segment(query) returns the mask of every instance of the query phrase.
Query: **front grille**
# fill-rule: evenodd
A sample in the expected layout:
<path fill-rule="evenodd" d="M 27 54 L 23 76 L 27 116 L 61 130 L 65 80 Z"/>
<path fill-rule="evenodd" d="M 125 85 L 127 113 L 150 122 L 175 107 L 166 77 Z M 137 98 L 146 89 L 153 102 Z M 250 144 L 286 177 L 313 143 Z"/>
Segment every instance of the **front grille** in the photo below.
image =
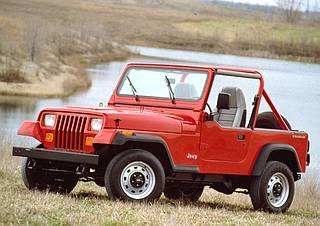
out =
<path fill-rule="evenodd" d="M 83 146 L 84 146 L 83 142 L 84 138 L 84 132 L 87 120 L 87 117 L 79 115 L 66 115 L 60 114 L 58 115 L 57 116 L 56 132 L 55 141 L 55 147 L 59 149 L 81 150 L 83 150 Z"/>

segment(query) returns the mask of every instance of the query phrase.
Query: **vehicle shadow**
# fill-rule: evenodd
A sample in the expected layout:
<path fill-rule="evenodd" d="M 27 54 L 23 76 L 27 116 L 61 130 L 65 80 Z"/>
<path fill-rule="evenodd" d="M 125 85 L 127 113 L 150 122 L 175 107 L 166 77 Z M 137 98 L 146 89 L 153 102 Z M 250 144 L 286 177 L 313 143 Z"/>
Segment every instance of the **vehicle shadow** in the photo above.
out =
<path fill-rule="evenodd" d="M 91 192 L 86 192 L 83 191 L 79 192 L 70 194 L 71 197 L 77 199 L 89 199 L 87 198 L 91 199 L 104 200 L 112 200 L 106 195 L 100 194 L 96 192 L 90 191 Z"/>
<path fill-rule="evenodd" d="M 155 204 L 175 206 L 183 206 L 188 207 L 186 206 L 192 207 L 192 206 L 200 208 L 221 209 L 233 211 L 253 211 L 253 209 L 249 207 L 240 205 L 233 204 L 221 201 L 222 200 L 210 202 L 204 201 L 197 201 L 195 202 L 179 200 L 170 200 L 166 198 L 162 197 L 157 201 L 151 202 L 151 203 Z M 87 199 L 108 200 L 112 200 L 111 198 L 106 195 L 96 192 L 92 191 L 88 192 L 83 191 L 71 194 L 70 195 L 71 197 L 77 199 Z M 146 201 L 145 203 L 150 203 Z"/>
<path fill-rule="evenodd" d="M 222 200 L 210 202 L 204 201 L 198 201 L 194 202 L 179 200 L 171 200 L 164 198 L 158 201 L 159 203 L 168 205 L 179 206 L 192 206 L 200 208 L 220 209 L 228 210 L 233 211 L 253 211 L 253 209 L 252 208 L 240 205 L 234 204 L 229 203 L 221 201 Z"/>

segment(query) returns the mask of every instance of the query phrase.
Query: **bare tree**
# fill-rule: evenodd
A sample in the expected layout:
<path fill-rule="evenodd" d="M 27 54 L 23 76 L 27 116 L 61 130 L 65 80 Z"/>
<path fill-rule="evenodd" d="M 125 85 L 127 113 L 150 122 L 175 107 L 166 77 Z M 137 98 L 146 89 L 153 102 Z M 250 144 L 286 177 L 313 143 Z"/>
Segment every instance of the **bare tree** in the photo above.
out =
<path fill-rule="evenodd" d="M 285 15 L 286 21 L 292 23 L 296 22 L 300 15 L 301 8 L 303 3 L 303 0 L 277 0 L 277 5 Z"/>
<path fill-rule="evenodd" d="M 308 15 L 310 12 L 310 0 L 306 0 L 306 14 Z"/>
<path fill-rule="evenodd" d="M 34 19 L 32 19 L 28 21 L 27 22 L 24 35 L 24 39 L 27 55 L 31 60 L 32 62 L 36 60 L 34 59 L 39 55 L 40 51 L 41 37 L 41 24 L 38 20 Z"/>

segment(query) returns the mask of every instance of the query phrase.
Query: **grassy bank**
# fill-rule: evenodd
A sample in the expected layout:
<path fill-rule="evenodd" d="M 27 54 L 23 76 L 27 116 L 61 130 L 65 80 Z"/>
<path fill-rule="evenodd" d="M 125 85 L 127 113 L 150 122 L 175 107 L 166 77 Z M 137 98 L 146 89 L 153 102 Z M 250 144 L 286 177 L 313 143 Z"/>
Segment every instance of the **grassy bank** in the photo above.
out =
<path fill-rule="evenodd" d="M 279 16 L 226 8 L 211 4 L 206 4 L 199 0 L 160 0 L 148 0 L 96 1 L 74 0 L 65 1 L 33 0 L 24 1 L 14 0 L 0 0 L 0 94 L 15 95 L 60 96 L 67 96 L 77 90 L 87 88 L 90 84 L 84 69 L 89 64 L 126 58 L 129 54 L 121 45 L 128 44 L 179 49 L 252 56 L 267 57 L 296 60 L 316 63 L 320 63 L 320 22 L 303 20 L 295 24 L 284 23 Z"/>
<path fill-rule="evenodd" d="M 109 200 L 104 189 L 96 186 L 92 183 L 79 183 L 70 195 L 62 195 L 28 191 L 23 184 L 20 174 L 20 158 L 10 157 L 10 149 L 12 142 L 10 138 L 4 138 L 0 143 L 1 150 L 0 155 L 0 198 L 1 202 L 0 211 L 0 225 L 114 225 L 231 225 L 293 225 L 318 225 L 320 220 L 320 197 L 319 186 L 315 181 L 315 176 L 309 175 L 307 180 L 298 183 L 295 199 L 293 205 L 287 213 L 278 215 L 261 212 L 253 212 L 249 197 L 241 194 L 234 194 L 229 196 L 223 195 L 208 189 L 204 193 L 199 201 L 194 203 L 183 203 L 176 201 L 170 201 L 163 197 L 158 201 L 153 203 L 130 203 Z"/>

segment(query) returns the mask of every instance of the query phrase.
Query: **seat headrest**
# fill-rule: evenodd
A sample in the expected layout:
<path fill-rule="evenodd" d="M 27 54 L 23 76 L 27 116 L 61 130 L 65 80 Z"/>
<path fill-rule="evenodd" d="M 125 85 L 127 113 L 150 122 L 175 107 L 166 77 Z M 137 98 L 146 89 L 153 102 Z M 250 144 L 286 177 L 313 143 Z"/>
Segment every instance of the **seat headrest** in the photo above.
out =
<path fill-rule="evenodd" d="M 221 91 L 222 93 L 226 93 L 230 94 L 230 108 L 240 108 L 238 107 L 246 108 L 246 105 L 244 95 L 241 89 L 237 87 L 224 87 Z"/>
<path fill-rule="evenodd" d="M 194 85 L 189 83 L 179 83 L 175 86 L 174 93 L 176 98 L 185 99 L 195 99 L 199 97 L 196 89 Z"/>

